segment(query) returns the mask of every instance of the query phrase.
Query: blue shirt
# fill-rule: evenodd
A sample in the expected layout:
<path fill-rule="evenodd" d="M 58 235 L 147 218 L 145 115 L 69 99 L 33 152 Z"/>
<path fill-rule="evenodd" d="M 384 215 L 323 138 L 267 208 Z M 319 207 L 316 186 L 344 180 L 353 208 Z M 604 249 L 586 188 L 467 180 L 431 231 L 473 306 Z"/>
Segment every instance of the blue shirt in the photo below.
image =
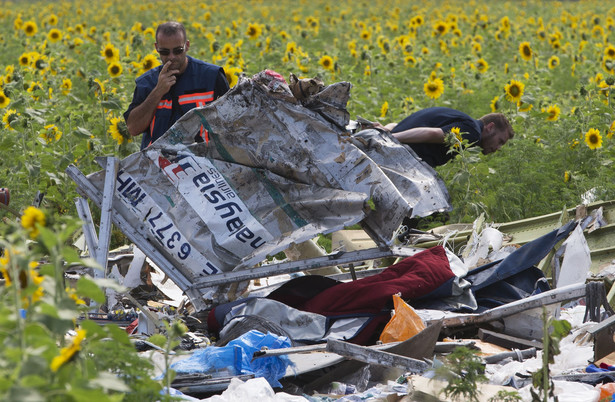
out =
<path fill-rule="evenodd" d="M 480 120 L 477 120 L 464 113 L 454 109 L 443 107 L 434 107 L 421 110 L 414 113 L 404 119 L 391 131 L 394 133 L 404 131 L 412 128 L 423 127 L 437 127 L 442 129 L 446 135 L 452 128 L 457 127 L 459 128 L 463 138 L 468 140 L 470 144 L 477 145 L 480 143 L 481 135 L 484 125 Z M 408 144 L 417 154 L 422 159 L 432 167 L 442 165 L 452 159 L 454 155 L 448 152 L 449 148 L 446 144 L 418 143 L 416 144 Z"/>
<path fill-rule="evenodd" d="M 145 148 L 159 138 L 182 116 L 191 109 L 205 105 L 221 96 L 229 90 L 229 85 L 222 67 L 187 56 L 188 62 L 186 70 L 178 76 L 175 84 L 168 93 L 163 96 L 158 105 L 154 116 L 147 130 L 143 134 L 141 149 Z M 133 109 L 142 103 L 156 86 L 162 65 L 148 71 L 137 78 L 132 101 L 124 115 L 125 121 Z"/>

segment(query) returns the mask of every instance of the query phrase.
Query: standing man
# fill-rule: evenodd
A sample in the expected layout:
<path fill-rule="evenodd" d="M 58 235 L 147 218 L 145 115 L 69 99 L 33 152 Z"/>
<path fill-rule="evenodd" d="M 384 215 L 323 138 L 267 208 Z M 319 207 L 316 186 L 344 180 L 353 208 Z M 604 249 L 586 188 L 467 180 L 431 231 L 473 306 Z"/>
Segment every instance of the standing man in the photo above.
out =
<path fill-rule="evenodd" d="M 398 124 L 392 123 L 383 126 L 376 124 L 375 126 L 387 130 L 402 143 L 408 144 L 417 154 L 420 158 L 433 167 L 442 165 L 452 159 L 454 155 L 448 152 L 448 148 L 445 143 L 445 137 L 453 128 L 458 127 L 463 139 L 467 139 L 470 145 L 481 146 L 483 154 L 490 154 L 500 149 L 508 140 L 513 138 L 514 132 L 508 119 L 502 113 L 490 113 L 477 120 L 462 112 L 454 109 L 443 107 L 431 107 L 416 112 L 407 117 Z"/>
<path fill-rule="evenodd" d="M 190 43 L 187 38 L 184 26 L 178 22 L 167 22 L 158 26 L 156 33 L 156 40 L 155 47 L 160 56 L 162 65 L 148 71 L 136 79 L 136 86 L 132 101 L 124 115 L 129 133 L 133 136 L 143 134 L 141 149 L 144 149 L 160 137 L 182 116 L 191 109 L 202 106 L 216 99 L 226 93 L 230 88 L 223 68 L 191 57 L 187 55 Z"/>

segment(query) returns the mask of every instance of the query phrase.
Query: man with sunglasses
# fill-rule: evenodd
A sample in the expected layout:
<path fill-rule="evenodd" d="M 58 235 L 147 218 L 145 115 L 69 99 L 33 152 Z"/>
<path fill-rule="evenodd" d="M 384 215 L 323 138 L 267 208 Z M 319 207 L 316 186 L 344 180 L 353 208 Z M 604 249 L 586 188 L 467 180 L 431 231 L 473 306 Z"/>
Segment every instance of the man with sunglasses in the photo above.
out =
<path fill-rule="evenodd" d="M 158 26 L 156 33 L 156 41 L 155 46 L 161 60 L 162 65 L 148 71 L 136 79 L 136 86 L 132 101 L 124 115 L 129 133 L 133 136 L 143 134 L 141 149 L 144 149 L 160 137 L 182 116 L 192 108 L 203 106 L 221 96 L 229 90 L 229 85 L 222 67 L 195 59 L 187 55 L 190 43 L 187 39 L 184 26 L 178 22 L 167 22 Z M 201 133 L 204 141 L 207 133 Z"/>

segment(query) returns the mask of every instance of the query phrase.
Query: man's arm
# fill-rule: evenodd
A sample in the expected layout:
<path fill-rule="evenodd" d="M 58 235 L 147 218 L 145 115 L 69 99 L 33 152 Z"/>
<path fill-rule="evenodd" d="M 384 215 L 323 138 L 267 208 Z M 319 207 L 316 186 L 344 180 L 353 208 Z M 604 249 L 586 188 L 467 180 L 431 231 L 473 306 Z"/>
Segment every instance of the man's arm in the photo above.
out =
<path fill-rule="evenodd" d="M 133 136 L 137 136 L 147 130 L 156 111 L 158 104 L 162 98 L 176 82 L 176 74 L 180 71 L 176 70 L 169 70 L 170 60 L 162 68 L 159 75 L 157 84 L 147 97 L 144 102 L 133 109 L 126 120 L 128 132 Z"/>
<path fill-rule="evenodd" d="M 444 143 L 445 134 L 441 128 L 433 127 L 417 127 L 394 133 L 390 134 L 403 143 L 411 144 L 420 143 L 427 143 L 440 144 Z"/>

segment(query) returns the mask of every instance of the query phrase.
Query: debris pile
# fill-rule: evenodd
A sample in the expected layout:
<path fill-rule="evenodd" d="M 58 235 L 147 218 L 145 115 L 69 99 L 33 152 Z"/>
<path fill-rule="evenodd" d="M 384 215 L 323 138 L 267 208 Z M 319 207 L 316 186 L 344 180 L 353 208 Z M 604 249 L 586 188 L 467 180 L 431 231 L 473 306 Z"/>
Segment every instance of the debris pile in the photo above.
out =
<path fill-rule="evenodd" d="M 351 84 L 341 83 L 325 86 L 319 81 L 285 80 L 274 72 L 265 71 L 241 82 L 218 101 L 185 114 L 163 137 L 148 148 L 117 163 L 112 157 L 100 162 L 106 169 L 86 177 L 73 167 L 67 169 L 81 193 L 103 209 L 102 217 L 117 225 L 135 245 L 128 253 L 108 258 L 108 276 L 123 284 L 129 291 L 107 290 L 107 319 L 122 324 L 135 340 L 135 345 L 155 363 L 158 375 L 164 376 L 168 367 L 177 373 L 171 385 L 184 399 L 289 401 L 362 400 L 420 398 L 508 400 L 516 394 L 529 401 L 533 394 L 554 393 L 560 400 L 593 401 L 608 393 L 615 376 L 612 297 L 609 263 L 614 258 L 601 237 L 608 236 L 615 209 L 611 202 L 570 211 L 515 224 L 487 225 L 481 217 L 467 233 L 450 227 L 427 233 L 400 226 L 404 217 L 419 217 L 450 210 L 447 191 L 437 174 L 395 139 L 375 129 L 349 133 L 346 106 Z M 321 234 L 340 233 L 358 223 L 369 246 L 342 240 L 331 253 L 321 252 L 312 240 Z M 147 340 L 178 318 L 189 330 L 173 354 Z M 103 235 L 86 237 L 88 250 L 100 250 Z M 286 250 L 295 255 L 292 260 L 278 254 Z"/>

